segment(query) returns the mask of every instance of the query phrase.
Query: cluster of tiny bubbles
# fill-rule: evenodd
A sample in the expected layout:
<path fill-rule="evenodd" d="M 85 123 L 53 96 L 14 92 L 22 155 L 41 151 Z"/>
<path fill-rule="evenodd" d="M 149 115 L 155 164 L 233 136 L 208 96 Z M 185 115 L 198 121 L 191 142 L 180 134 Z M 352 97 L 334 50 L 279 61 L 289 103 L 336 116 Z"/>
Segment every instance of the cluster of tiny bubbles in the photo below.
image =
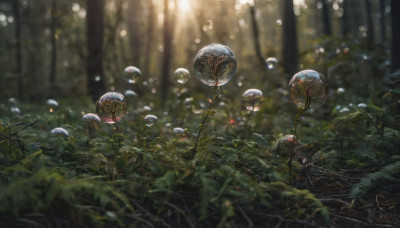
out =
<path fill-rule="evenodd" d="M 260 90 L 256 89 L 247 89 L 242 95 L 242 104 L 245 109 L 251 111 L 256 111 L 260 110 L 265 101 L 265 99 L 262 92 Z"/>
<path fill-rule="evenodd" d="M 86 113 L 88 114 L 84 114 L 82 118 L 83 123 L 84 122 L 91 123 L 101 122 L 100 118 L 97 114 L 91 113 Z"/>
<path fill-rule="evenodd" d="M 287 156 L 293 153 L 293 150 L 296 156 L 300 156 L 301 155 L 301 151 L 300 146 L 301 148 L 302 144 L 294 135 L 286 135 L 284 136 L 278 140 L 278 143 L 275 148 L 274 147 L 276 153 L 282 155 Z"/>
<path fill-rule="evenodd" d="M 310 108 L 316 108 L 320 106 L 325 103 L 328 94 L 327 83 L 327 79 L 321 74 L 316 71 L 312 70 L 303 70 L 294 75 L 291 79 L 289 83 L 289 95 L 293 103 L 299 108 L 305 109 Z"/>
<path fill-rule="evenodd" d="M 96 82 L 99 82 L 101 80 L 101 76 L 100 75 L 96 75 L 94 78 L 95 83 Z"/>
<path fill-rule="evenodd" d="M 62 127 L 58 127 L 53 129 L 52 129 L 50 133 L 51 135 L 58 136 L 69 137 L 69 132 L 63 128 Z"/>
<path fill-rule="evenodd" d="M 278 60 L 274 57 L 270 57 L 266 59 L 265 63 L 268 70 L 272 70 L 275 69 L 278 63 Z"/>
<path fill-rule="evenodd" d="M 58 107 L 59 105 L 57 101 L 53 99 L 47 99 L 46 101 L 47 107 L 48 105 L 49 111 L 50 113 L 54 112 Z"/>
<path fill-rule="evenodd" d="M 237 70 L 237 62 L 234 54 L 232 50 L 226 46 L 221 44 L 211 44 L 207 46 L 202 48 L 197 54 L 194 60 L 194 70 L 197 77 L 199 79 L 205 84 L 209 86 L 221 86 L 225 84 L 230 81 L 235 74 Z"/>
<path fill-rule="evenodd" d="M 137 97 L 137 94 L 132 90 L 128 90 L 130 89 L 124 91 L 124 96 L 128 98 L 132 97 L 133 98 Z"/>
<path fill-rule="evenodd" d="M 179 68 L 175 70 L 174 75 L 176 81 L 180 84 L 184 85 L 188 80 L 190 76 L 190 72 L 187 69 L 183 68 Z"/>
<path fill-rule="evenodd" d="M 121 94 L 117 92 L 108 92 L 106 93 L 100 97 L 96 103 L 96 111 L 101 120 L 106 123 L 112 124 L 118 122 L 122 117 L 126 115 L 127 111 L 127 102 L 124 96 Z"/>
<path fill-rule="evenodd" d="M 336 92 L 338 95 L 343 95 L 345 93 L 345 89 L 340 87 L 340 88 L 337 89 Z"/>
<path fill-rule="evenodd" d="M 366 109 L 367 107 L 368 106 L 364 103 L 360 103 L 356 106 L 361 109 Z"/>
<path fill-rule="evenodd" d="M 145 124 L 147 127 L 151 127 L 155 125 L 156 124 L 158 120 L 157 116 L 153 115 L 146 115 L 144 119 Z"/>
<path fill-rule="evenodd" d="M 141 71 L 137 67 L 133 66 L 129 66 L 125 68 L 123 75 L 124 80 L 130 84 L 134 84 L 140 79 L 142 75 Z"/>
<path fill-rule="evenodd" d="M 10 112 L 17 115 L 18 114 L 22 113 L 21 112 L 19 108 L 20 107 L 13 106 L 10 108 Z"/>

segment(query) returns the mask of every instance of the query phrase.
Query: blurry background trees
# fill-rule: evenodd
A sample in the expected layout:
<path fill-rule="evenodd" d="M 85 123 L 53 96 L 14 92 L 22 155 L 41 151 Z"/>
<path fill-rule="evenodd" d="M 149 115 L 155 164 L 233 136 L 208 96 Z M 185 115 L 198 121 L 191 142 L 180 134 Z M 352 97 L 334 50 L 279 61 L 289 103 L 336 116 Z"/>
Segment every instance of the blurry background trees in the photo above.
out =
<path fill-rule="evenodd" d="M 398 13 L 398 1 L 372 0 L 220 0 L 56 0 L 2 0 L 0 4 L 0 85 L 1 99 L 16 97 L 25 100 L 38 101 L 51 97 L 55 98 L 68 96 L 77 97 L 90 94 L 94 99 L 101 93 L 112 89 L 119 90 L 129 88 L 121 78 L 124 67 L 131 65 L 137 66 L 142 70 L 143 78 L 133 89 L 146 93 L 151 89 L 165 99 L 175 83 L 172 79 L 173 71 L 179 67 L 188 68 L 194 78 L 193 59 L 198 50 L 209 43 L 222 43 L 229 46 L 238 57 L 239 71 L 233 82 L 228 87 L 248 87 L 258 82 L 276 80 L 284 86 L 290 76 L 298 70 L 306 68 L 313 68 L 335 79 L 335 66 L 338 62 L 356 58 L 360 59 L 358 72 L 367 71 L 370 64 L 363 64 L 362 60 L 374 61 L 379 66 L 391 65 L 390 54 L 393 50 L 393 70 L 398 68 L 398 46 L 391 48 L 392 39 L 398 39 L 398 20 L 393 22 L 393 37 L 391 24 L 397 14 L 389 14 L 395 6 Z M 268 57 L 276 57 L 279 61 L 279 67 L 275 71 L 274 78 L 264 76 L 267 70 L 259 67 L 263 59 Z M 191 79 L 187 86 L 198 90 L 207 89 L 195 80 Z M 379 72 L 383 67 L 377 67 L 374 72 Z M 382 79 L 375 75 L 375 80 Z M 341 86 L 346 84 L 344 78 Z"/>

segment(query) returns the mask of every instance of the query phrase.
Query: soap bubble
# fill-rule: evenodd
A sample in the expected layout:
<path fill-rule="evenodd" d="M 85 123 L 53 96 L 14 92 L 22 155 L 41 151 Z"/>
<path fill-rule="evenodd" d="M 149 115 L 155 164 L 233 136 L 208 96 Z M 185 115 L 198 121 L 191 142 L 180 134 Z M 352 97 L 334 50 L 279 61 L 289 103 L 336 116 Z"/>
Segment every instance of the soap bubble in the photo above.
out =
<path fill-rule="evenodd" d="M 101 121 L 98 115 L 92 113 L 88 113 L 84 115 L 83 114 L 82 121 L 85 122 L 92 123 L 99 122 Z"/>
<path fill-rule="evenodd" d="M 15 106 L 13 106 L 10 108 L 10 112 L 14 114 L 20 114 L 20 112 L 21 112 L 19 108 Z"/>
<path fill-rule="evenodd" d="M 146 105 L 144 107 L 143 105 L 143 110 L 146 111 L 151 111 L 152 109 L 150 106 Z"/>
<path fill-rule="evenodd" d="M 96 111 L 101 120 L 105 122 L 106 123 L 112 124 L 118 122 L 127 112 L 127 103 L 125 97 L 121 94 L 117 92 L 108 92 L 100 97 L 98 101 L 96 103 Z"/>
<path fill-rule="evenodd" d="M 301 151 L 300 147 L 302 146 L 301 142 L 293 135 L 286 135 L 281 138 L 277 140 L 273 146 L 273 151 L 277 154 L 285 156 L 289 156 L 294 152 L 296 156 L 297 156 L 301 155 Z"/>
<path fill-rule="evenodd" d="M 340 87 L 340 88 L 337 89 L 336 93 L 339 95 L 341 95 L 345 93 L 345 89 Z"/>
<path fill-rule="evenodd" d="M 135 83 L 140 79 L 142 74 L 138 67 L 133 66 L 129 66 L 125 68 L 123 75 L 124 80 L 130 84 L 134 84 Z"/>
<path fill-rule="evenodd" d="M 145 116 L 144 120 L 147 127 L 150 127 L 156 124 L 158 120 L 157 116 L 153 115 L 148 115 L 146 116 Z"/>
<path fill-rule="evenodd" d="M 278 63 L 278 60 L 274 57 L 270 57 L 266 59 L 265 64 L 266 62 L 266 67 L 270 70 L 271 70 L 275 69 Z"/>
<path fill-rule="evenodd" d="M 247 89 L 242 95 L 242 104 L 245 109 L 251 111 L 259 111 L 264 103 L 265 99 L 261 91 L 257 89 Z"/>
<path fill-rule="evenodd" d="M 298 108 L 306 109 L 311 108 L 316 108 L 324 104 L 327 98 L 328 91 L 327 86 L 327 81 L 325 77 L 321 74 L 313 70 L 303 70 L 293 76 L 289 83 L 289 95 L 292 101 L 292 102 L 296 104 Z"/>
<path fill-rule="evenodd" d="M 339 113 L 344 114 L 351 112 L 350 111 L 350 109 L 346 107 L 345 107 L 341 109 L 340 108 Z"/>
<path fill-rule="evenodd" d="M 17 103 L 17 99 L 16 99 L 12 97 L 8 99 L 8 103 L 11 105 L 16 105 Z"/>
<path fill-rule="evenodd" d="M 99 82 L 101 80 L 101 76 L 100 75 L 96 75 L 94 78 L 95 82 Z"/>
<path fill-rule="evenodd" d="M 231 49 L 224 45 L 218 44 L 212 44 L 202 48 L 197 54 L 194 61 L 194 69 L 197 77 L 205 84 L 209 86 L 221 86 L 227 83 L 235 74 L 237 70 L 237 62 L 234 54 Z"/>
<path fill-rule="evenodd" d="M 179 127 L 177 127 L 173 129 L 172 132 L 177 136 L 184 136 L 185 134 L 185 130 Z"/>
<path fill-rule="evenodd" d="M 187 69 L 183 68 L 179 68 L 177 69 L 176 70 L 174 74 L 175 78 L 175 79 L 178 83 L 183 85 L 184 84 L 188 81 L 190 74 L 190 73 Z"/>
<path fill-rule="evenodd" d="M 124 93 L 125 96 L 128 97 L 137 97 L 137 94 L 132 90 L 125 90 Z"/>
<path fill-rule="evenodd" d="M 47 107 L 48 105 L 49 111 L 50 113 L 54 112 L 58 107 L 58 102 L 56 100 L 52 99 L 47 99 L 46 101 Z"/>
<path fill-rule="evenodd" d="M 367 107 L 368 106 L 364 103 L 360 103 L 356 106 L 361 109 L 366 109 Z"/>
<path fill-rule="evenodd" d="M 60 136 L 69 137 L 69 132 L 63 128 L 59 127 L 55 128 L 50 132 L 52 136 L 53 135 Z"/>

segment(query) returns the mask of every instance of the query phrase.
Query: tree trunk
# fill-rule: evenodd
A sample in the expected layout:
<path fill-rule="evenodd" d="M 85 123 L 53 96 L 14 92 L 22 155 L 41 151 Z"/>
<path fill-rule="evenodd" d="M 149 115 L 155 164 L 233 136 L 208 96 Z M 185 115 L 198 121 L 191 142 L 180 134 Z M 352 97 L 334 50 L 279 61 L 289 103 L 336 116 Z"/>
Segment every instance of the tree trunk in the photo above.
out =
<path fill-rule="evenodd" d="M 142 42 L 141 38 L 142 34 L 140 31 L 140 27 L 141 27 L 139 19 L 142 17 L 142 1 L 140 0 L 131 0 L 128 4 L 128 15 L 127 19 L 128 23 L 129 41 L 130 49 L 131 60 L 131 64 L 129 65 L 134 65 L 140 68 L 141 66 L 140 61 L 140 57 L 142 53 L 141 49 L 142 43 Z"/>
<path fill-rule="evenodd" d="M 341 33 L 343 37 L 345 37 L 349 34 L 350 30 L 350 24 L 349 20 L 350 12 L 350 6 L 349 1 L 351 0 L 346 0 L 344 1 L 342 6 L 343 10 L 343 16 L 341 18 Z"/>
<path fill-rule="evenodd" d="M 332 31 L 330 21 L 330 4 L 325 1 L 327 0 L 322 0 L 322 10 L 323 28 L 324 33 L 326 36 L 330 36 L 332 35 Z"/>
<path fill-rule="evenodd" d="M 386 1 L 384 0 L 379 0 L 380 20 L 379 18 L 380 30 L 380 34 L 381 42 L 384 46 L 386 42 L 386 12 L 385 14 L 386 8 Z"/>
<path fill-rule="evenodd" d="M 367 43 L 369 46 L 373 45 L 374 41 L 374 30 L 372 17 L 371 0 L 366 0 L 365 3 L 366 3 L 365 8 L 366 6 L 367 25 Z"/>
<path fill-rule="evenodd" d="M 18 95 L 19 98 L 22 99 L 24 98 L 24 89 L 22 73 L 22 58 L 21 37 L 21 24 L 19 8 L 19 0 L 13 0 L 12 3 L 13 14 L 15 27 L 15 32 L 14 36 L 15 42 L 16 58 L 16 62 L 15 71 L 17 79 Z"/>
<path fill-rule="evenodd" d="M 283 0 L 283 16 L 282 27 L 283 34 L 282 39 L 283 37 L 282 59 L 282 63 L 285 73 L 290 77 L 297 72 L 298 68 L 298 54 L 297 37 L 296 24 L 296 20 L 293 8 L 293 0 Z"/>
<path fill-rule="evenodd" d="M 148 16 L 147 23 L 148 21 L 147 28 L 147 40 L 145 48 L 145 52 L 144 67 L 143 72 L 145 76 L 150 75 L 150 71 L 149 68 L 151 60 L 151 54 L 153 43 L 153 36 L 155 24 L 154 17 L 155 19 L 155 11 L 154 7 L 153 0 L 147 0 L 148 8 Z"/>
<path fill-rule="evenodd" d="M 400 1 L 398 0 L 391 0 L 391 10 L 392 30 L 392 72 L 393 72 L 400 69 Z"/>
<path fill-rule="evenodd" d="M 103 51 L 104 29 L 104 0 L 87 0 L 87 43 L 88 47 L 87 68 L 88 77 L 87 84 L 89 94 L 93 100 L 96 100 L 104 93 L 105 89 L 102 60 L 103 58 Z M 101 76 L 99 81 L 98 79 L 96 82 L 95 78 L 97 75 Z"/>
<path fill-rule="evenodd" d="M 161 97 L 162 103 L 164 106 L 168 96 L 170 84 L 170 76 L 169 76 L 172 59 L 173 40 L 174 22 L 174 17 L 171 16 L 168 6 L 170 1 L 164 0 L 164 17 L 163 40 L 163 56 L 161 74 L 162 75 L 161 82 Z M 175 7 L 178 8 L 177 1 L 175 0 Z"/>
<path fill-rule="evenodd" d="M 261 52 L 261 49 L 259 41 L 259 33 L 258 26 L 256 18 L 255 10 L 255 6 L 253 2 L 253 4 L 248 3 L 249 8 L 250 12 L 251 20 L 252 24 L 253 40 L 254 47 L 256 55 L 260 62 L 262 67 L 264 67 L 264 59 Z"/>
<path fill-rule="evenodd" d="M 51 15 L 51 20 L 50 33 L 51 39 L 50 37 L 51 46 L 50 75 L 49 79 L 50 85 L 54 85 L 56 78 L 56 70 L 57 58 L 56 39 L 57 34 L 56 33 L 56 29 L 58 14 L 56 6 L 56 0 L 52 0 Z"/>

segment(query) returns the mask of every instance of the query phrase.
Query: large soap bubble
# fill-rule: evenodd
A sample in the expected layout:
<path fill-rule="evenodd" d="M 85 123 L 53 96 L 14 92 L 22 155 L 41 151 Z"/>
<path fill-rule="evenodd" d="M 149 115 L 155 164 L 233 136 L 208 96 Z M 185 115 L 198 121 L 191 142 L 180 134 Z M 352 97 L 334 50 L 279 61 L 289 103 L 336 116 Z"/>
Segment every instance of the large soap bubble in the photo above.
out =
<path fill-rule="evenodd" d="M 127 102 L 124 96 L 121 94 L 117 92 L 108 92 L 99 98 L 99 99 L 96 103 L 96 111 L 101 120 L 105 122 L 106 123 L 112 124 L 118 122 L 127 112 Z"/>
<path fill-rule="evenodd" d="M 328 94 L 327 83 L 327 79 L 321 74 L 316 71 L 312 70 L 303 70 L 293 76 L 289 83 L 289 94 L 291 99 L 293 103 L 297 105 L 298 108 L 305 109 L 312 108 L 316 108 L 320 106 L 325 103 Z"/>
<path fill-rule="evenodd" d="M 221 86 L 227 83 L 235 74 L 237 70 L 237 62 L 234 54 L 232 50 L 226 46 L 219 44 L 212 44 L 202 48 L 197 54 L 194 61 L 194 70 L 197 77 L 205 84 L 209 86 Z"/>
<path fill-rule="evenodd" d="M 262 92 L 260 90 L 256 89 L 247 89 L 242 95 L 242 104 L 245 109 L 251 111 L 259 111 L 264 103 L 265 99 Z"/>
<path fill-rule="evenodd" d="M 139 68 L 138 68 L 134 66 L 129 66 L 125 68 L 123 75 L 124 80 L 130 84 L 134 84 L 140 79 L 142 74 Z"/>
<path fill-rule="evenodd" d="M 187 82 L 190 76 L 190 72 L 187 69 L 183 68 L 179 68 L 175 70 L 174 75 L 175 79 L 178 83 L 183 85 L 184 84 Z"/>

